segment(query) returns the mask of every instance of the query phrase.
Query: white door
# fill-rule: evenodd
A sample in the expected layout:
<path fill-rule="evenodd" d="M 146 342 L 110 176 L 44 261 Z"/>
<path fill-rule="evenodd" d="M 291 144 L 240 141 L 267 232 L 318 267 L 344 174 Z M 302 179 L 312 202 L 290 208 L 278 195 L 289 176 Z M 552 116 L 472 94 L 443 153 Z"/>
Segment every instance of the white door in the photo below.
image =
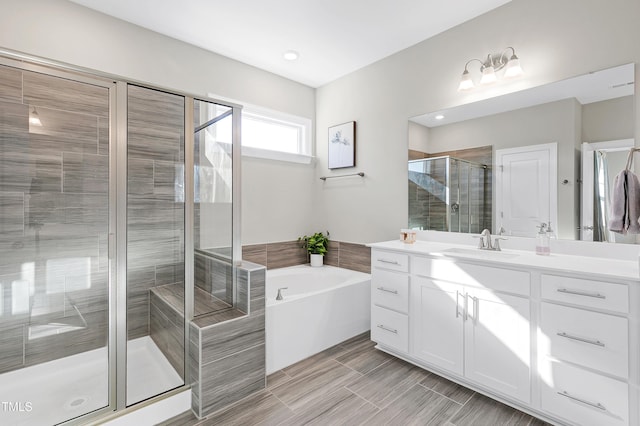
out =
<path fill-rule="evenodd" d="M 556 230 L 557 226 L 557 143 L 553 143 L 515 148 L 496 150 L 496 223 L 496 229 L 503 228 L 506 235 L 529 237 L 534 237 L 537 231 L 536 227 L 543 223 L 551 223 L 552 229 Z"/>
<path fill-rule="evenodd" d="M 459 375 L 463 375 L 463 339 L 464 295 L 462 286 L 420 277 L 412 277 L 411 290 L 412 313 L 411 317 L 412 341 L 412 354 L 417 358 L 451 372 Z"/>
<path fill-rule="evenodd" d="M 526 403 L 530 403 L 530 301 L 526 298 L 494 293 L 489 291 L 472 289 L 466 294 L 469 316 L 465 324 L 465 376 L 471 380 L 504 394 L 518 399 Z"/>
<path fill-rule="evenodd" d="M 593 143 L 582 143 L 582 150 L 581 178 L 582 182 L 581 198 L 580 221 L 580 239 L 586 241 L 593 241 L 594 212 L 594 195 L 595 191 L 594 184 L 594 153 L 596 150 L 610 153 L 622 151 L 627 152 L 630 148 L 634 147 L 634 139 L 619 140 Z M 622 170 L 620 166 L 612 172 L 616 174 Z"/>

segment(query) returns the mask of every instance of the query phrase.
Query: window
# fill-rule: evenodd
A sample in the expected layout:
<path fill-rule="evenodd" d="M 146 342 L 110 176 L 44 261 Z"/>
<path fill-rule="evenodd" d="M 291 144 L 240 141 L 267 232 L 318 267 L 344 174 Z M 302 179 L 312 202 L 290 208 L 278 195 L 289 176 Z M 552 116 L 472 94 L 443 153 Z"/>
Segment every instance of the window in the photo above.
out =
<path fill-rule="evenodd" d="M 312 128 L 310 119 L 292 115 L 263 108 L 244 104 L 241 125 L 242 155 L 247 156 L 309 164 L 313 156 L 312 151 Z M 222 134 L 219 130 L 218 140 L 231 141 L 231 134 Z M 243 104 L 242 102 L 233 101 L 234 103 Z M 215 94 L 209 96 L 216 98 Z"/>
<path fill-rule="evenodd" d="M 242 155 L 305 163 L 310 163 L 312 157 L 311 142 L 311 120 L 299 117 L 249 106 L 243 108 L 241 130 L 242 128 Z"/>

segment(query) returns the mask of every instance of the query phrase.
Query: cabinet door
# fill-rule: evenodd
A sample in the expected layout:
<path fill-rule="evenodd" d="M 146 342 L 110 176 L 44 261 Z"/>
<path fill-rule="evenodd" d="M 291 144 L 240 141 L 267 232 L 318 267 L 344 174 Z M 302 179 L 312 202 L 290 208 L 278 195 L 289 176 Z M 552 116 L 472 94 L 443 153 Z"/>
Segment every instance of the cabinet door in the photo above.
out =
<path fill-rule="evenodd" d="M 525 298 L 473 289 L 466 294 L 469 318 L 465 323 L 465 376 L 471 380 L 509 396 L 530 403 L 530 300 Z"/>
<path fill-rule="evenodd" d="M 412 309 L 411 313 L 412 353 L 415 357 L 448 371 L 461 375 L 463 374 L 463 325 L 464 308 L 463 303 L 464 295 L 461 286 L 420 277 L 412 277 L 411 288 L 411 296 Z"/>

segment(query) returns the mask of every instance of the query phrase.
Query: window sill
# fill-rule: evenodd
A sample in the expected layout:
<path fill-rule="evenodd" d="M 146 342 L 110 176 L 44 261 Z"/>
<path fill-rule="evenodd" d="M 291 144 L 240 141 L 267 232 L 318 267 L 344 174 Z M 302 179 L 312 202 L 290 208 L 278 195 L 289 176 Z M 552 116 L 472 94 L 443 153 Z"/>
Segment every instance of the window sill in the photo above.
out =
<path fill-rule="evenodd" d="M 262 149 L 251 147 L 242 147 L 242 157 L 249 157 L 265 159 L 282 161 L 303 164 L 311 164 L 314 157 L 309 155 L 298 154 Z"/>

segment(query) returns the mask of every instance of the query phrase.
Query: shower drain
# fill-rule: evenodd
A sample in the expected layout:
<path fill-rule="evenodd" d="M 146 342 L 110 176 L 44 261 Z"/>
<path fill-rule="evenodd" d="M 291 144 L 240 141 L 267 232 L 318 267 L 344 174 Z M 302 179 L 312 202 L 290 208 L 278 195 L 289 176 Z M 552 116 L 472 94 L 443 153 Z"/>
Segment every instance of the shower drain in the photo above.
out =
<path fill-rule="evenodd" d="M 76 409 L 81 406 L 85 404 L 89 399 L 88 397 L 81 396 L 79 397 L 74 397 L 72 398 L 64 405 L 65 409 L 70 410 Z"/>

